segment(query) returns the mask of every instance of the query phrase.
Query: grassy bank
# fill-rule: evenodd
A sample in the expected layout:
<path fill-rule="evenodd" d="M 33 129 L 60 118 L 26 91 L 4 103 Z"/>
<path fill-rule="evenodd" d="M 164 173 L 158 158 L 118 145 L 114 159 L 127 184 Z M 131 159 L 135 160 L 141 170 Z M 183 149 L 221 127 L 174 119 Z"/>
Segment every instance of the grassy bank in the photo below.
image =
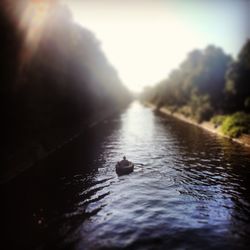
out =
<path fill-rule="evenodd" d="M 250 115 L 242 112 L 238 112 L 230 115 L 222 115 L 214 116 L 211 120 L 215 127 L 219 127 L 219 128 L 223 134 L 228 136 L 232 138 L 237 138 L 241 136 L 243 134 L 250 134 Z"/>
<path fill-rule="evenodd" d="M 238 112 L 234 114 L 230 115 L 222 116 L 217 116 L 213 117 L 210 121 L 205 121 L 198 123 L 193 117 L 188 117 L 182 113 L 177 110 L 173 110 L 166 107 L 162 107 L 157 110 L 164 114 L 170 115 L 181 120 L 207 130 L 208 131 L 224 137 L 239 143 L 248 147 L 250 147 L 250 136 L 249 132 L 250 122 L 250 115 Z M 149 103 L 143 103 L 147 106 L 153 109 L 157 109 L 156 105 Z"/>

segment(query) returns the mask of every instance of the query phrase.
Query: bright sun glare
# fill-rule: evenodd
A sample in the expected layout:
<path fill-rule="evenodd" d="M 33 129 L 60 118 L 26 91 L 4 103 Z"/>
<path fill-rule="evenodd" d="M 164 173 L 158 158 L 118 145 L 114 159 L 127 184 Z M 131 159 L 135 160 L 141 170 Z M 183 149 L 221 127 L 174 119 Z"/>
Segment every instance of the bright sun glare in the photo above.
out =
<path fill-rule="evenodd" d="M 25 45 L 23 49 L 22 62 L 22 63 L 21 67 L 28 63 L 30 59 L 35 52 L 39 45 L 39 42 L 42 36 L 45 26 L 49 12 L 53 4 L 53 0 L 29 0 L 26 2 L 25 8 L 20 19 L 19 26 L 20 29 L 24 32 L 25 36 Z M 17 8 L 22 6 L 22 2 L 19 2 L 20 6 L 17 5 Z"/>
<path fill-rule="evenodd" d="M 178 1 L 152 1 L 148 0 L 136 1 L 114 1 L 110 0 L 104 1 L 80 1 L 64 0 L 72 11 L 75 21 L 94 32 L 96 36 L 101 42 L 103 51 L 117 70 L 120 77 L 124 84 L 131 90 L 137 92 L 141 91 L 145 86 L 154 84 L 167 77 L 168 73 L 179 65 L 185 58 L 188 52 L 196 48 L 200 49 L 212 43 L 223 48 L 230 53 L 236 53 L 236 47 L 240 47 L 242 43 L 242 37 L 234 39 L 228 27 L 236 28 L 240 29 L 240 23 L 222 27 L 221 20 L 228 17 L 220 15 L 220 11 L 212 15 L 215 12 L 211 6 L 201 6 L 197 5 L 189 7 L 181 8 L 180 5 L 173 5 Z M 211 15 L 203 15 L 200 6 L 204 12 L 211 11 Z M 192 18 L 200 13 L 198 19 Z M 229 15 L 239 18 L 237 14 L 233 15 Z M 223 31 L 223 37 L 221 34 L 223 28 L 227 28 Z M 218 10 L 219 5 L 215 5 Z M 195 1 L 187 1 L 190 3 Z M 217 22 L 217 26 L 213 24 Z"/>

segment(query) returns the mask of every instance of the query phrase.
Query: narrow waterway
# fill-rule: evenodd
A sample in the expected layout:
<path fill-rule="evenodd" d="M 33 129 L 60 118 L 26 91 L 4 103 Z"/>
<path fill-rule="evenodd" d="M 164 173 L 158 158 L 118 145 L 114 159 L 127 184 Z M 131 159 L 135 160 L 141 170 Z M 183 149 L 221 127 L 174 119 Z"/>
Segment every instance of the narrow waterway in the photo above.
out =
<path fill-rule="evenodd" d="M 136 102 L 130 105 L 124 112 L 111 118 L 92 128 L 84 135 L 15 180 L 1 187 L 3 204 L 1 214 L 3 218 L 4 238 L 10 249 L 111 249 L 248 249 L 250 230 L 250 153 L 249 149 L 196 127 L 173 118 L 154 113 L 149 109 Z M 118 177 L 115 172 L 115 164 L 124 155 L 135 164 L 135 171 L 129 175 Z"/>

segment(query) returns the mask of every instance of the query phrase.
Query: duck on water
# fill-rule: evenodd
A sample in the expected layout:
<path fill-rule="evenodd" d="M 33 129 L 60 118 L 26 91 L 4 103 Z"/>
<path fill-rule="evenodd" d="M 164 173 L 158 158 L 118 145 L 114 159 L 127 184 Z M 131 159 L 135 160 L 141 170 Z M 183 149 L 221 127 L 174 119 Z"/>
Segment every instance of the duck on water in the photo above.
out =
<path fill-rule="evenodd" d="M 129 173 L 133 172 L 134 168 L 134 164 L 126 159 L 126 157 L 124 156 L 122 161 L 118 162 L 116 165 L 116 173 L 119 175 L 129 174 Z"/>

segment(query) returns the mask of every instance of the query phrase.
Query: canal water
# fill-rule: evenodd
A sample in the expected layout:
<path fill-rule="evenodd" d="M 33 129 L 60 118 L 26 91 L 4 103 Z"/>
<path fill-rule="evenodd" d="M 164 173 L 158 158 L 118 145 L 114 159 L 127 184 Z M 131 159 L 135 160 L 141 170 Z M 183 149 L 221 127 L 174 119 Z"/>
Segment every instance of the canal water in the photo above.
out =
<path fill-rule="evenodd" d="M 93 127 L 80 137 L 11 182 L 1 186 L 3 241 L 8 247 L 3 249 L 74 249 L 78 250 L 91 249 L 248 249 L 250 241 L 250 149 L 173 118 L 155 113 L 135 101 L 120 114 L 112 117 Z M 115 174 L 115 163 L 124 156 L 135 163 L 134 173 L 120 177 Z"/>

